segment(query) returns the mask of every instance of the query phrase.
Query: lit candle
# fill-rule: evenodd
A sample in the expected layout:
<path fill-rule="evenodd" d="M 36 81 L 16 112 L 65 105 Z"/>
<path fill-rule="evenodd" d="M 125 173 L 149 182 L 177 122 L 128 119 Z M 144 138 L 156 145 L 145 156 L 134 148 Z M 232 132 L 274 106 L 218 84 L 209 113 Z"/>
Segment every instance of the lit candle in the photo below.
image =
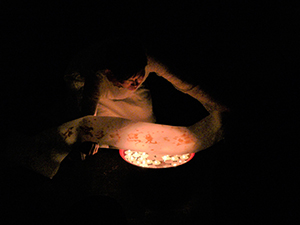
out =
<path fill-rule="evenodd" d="M 156 160 L 152 163 L 155 165 L 160 165 L 162 163 L 160 161 Z"/>
<path fill-rule="evenodd" d="M 149 155 L 147 153 L 143 152 L 141 155 L 142 158 L 147 158 Z"/>
<path fill-rule="evenodd" d="M 124 154 L 128 155 L 132 154 L 132 151 L 130 150 L 128 150 L 124 152 L 126 153 Z"/>
<path fill-rule="evenodd" d="M 186 159 L 190 158 L 189 157 L 189 154 L 185 154 L 180 157 L 180 158 L 185 160 Z"/>
<path fill-rule="evenodd" d="M 149 166 L 146 161 L 143 161 L 141 165 L 140 163 L 140 166 L 145 167 L 149 167 Z"/>
<path fill-rule="evenodd" d="M 134 152 L 133 156 L 137 158 L 138 157 L 141 155 L 137 152 Z"/>
<path fill-rule="evenodd" d="M 161 158 L 165 161 L 166 161 L 170 159 L 171 159 L 169 155 L 166 155 Z"/>
<path fill-rule="evenodd" d="M 152 160 L 148 159 L 147 158 L 147 163 L 150 164 L 154 163 L 153 162 Z"/>
<path fill-rule="evenodd" d="M 136 160 L 143 162 L 142 161 L 146 160 L 144 158 L 140 157 Z"/>
<path fill-rule="evenodd" d="M 151 154 L 144 152 L 134 151 L 127 149 L 129 150 L 124 150 L 125 156 L 124 154 L 124 159 L 130 163 L 137 166 L 151 168 L 162 168 L 175 167 L 181 165 L 185 163 L 190 159 L 191 155 L 192 154 L 174 155 L 157 155 Z"/>
<path fill-rule="evenodd" d="M 178 156 L 176 155 L 174 156 L 173 156 L 170 158 L 174 161 L 177 161 L 178 160 Z"/>

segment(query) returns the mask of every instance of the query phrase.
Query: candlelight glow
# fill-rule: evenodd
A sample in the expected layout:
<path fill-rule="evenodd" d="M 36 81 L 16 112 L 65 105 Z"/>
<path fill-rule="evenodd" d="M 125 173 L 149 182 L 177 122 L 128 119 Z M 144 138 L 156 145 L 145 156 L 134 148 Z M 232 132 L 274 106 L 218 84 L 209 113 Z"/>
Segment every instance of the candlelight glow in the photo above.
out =
<path fill-rule="evenodd" d="M 164 168 L 175 167 L 183 164 L 189 161 L 194 157 L 195 153 L 180 155 L 172 155 L 174 156 L 165 155 L 161 156 L 153 154 L 148 154 L 144 152 L 139 152 L 130 150 L 126 150 L 120 149 L 119 153 L 124 160 L 132 164 L 140 167 L 153 168 Z"/>
<path fill-rule="evenodd" d="M 197 152 L 201 147 L 201 142 L 193 131 L 186 127 L 165 125 L 143 122 L 135 122 L 121 118 L 105 117 L 99 117 L 95 116 L 93 117 L 84 117 L 84 118 L 79 127 L 80 140 L 83 142 L 88 141 L 97 143 L 100 145 L 106 144 L 112 148 L 123 149 L 130 149 L 128 153 L 134 157 L 139 157 L 141 155 L 145 158 L 149 159 L 149 155 L 155 155 L 160 157 L 165 156 L 163 161 L 176 161 L 176 158 L 172 159 L 171 157 Z"/>
<path fill-rule="evenodd" d="M 139 123 L 135 123 L 125 127 L 119 130 L 120 138 L 118 142 L 118 146 L 135 151 L 136 157 L 139 152 L 142 151 L 142 154 L 145 158 L 150 154 L 164 155 L 164 161 L 171 160 L 170 153 L 179 155 L 184 154 L 195 151 L 195 147 L 197 139 L 187 128 L 183 127 L 179 127 L 163 125 L 140 122 Z M 175 157 L 174 160 L 178 160 Z"/>

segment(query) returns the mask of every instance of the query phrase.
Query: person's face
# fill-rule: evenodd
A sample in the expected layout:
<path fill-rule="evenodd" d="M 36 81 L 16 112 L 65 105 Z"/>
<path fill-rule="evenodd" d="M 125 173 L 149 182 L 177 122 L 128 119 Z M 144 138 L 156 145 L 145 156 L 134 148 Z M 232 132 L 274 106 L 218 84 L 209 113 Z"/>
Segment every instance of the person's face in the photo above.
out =
<path fill-rule="evenodd" d="M 135 75 L 128 79 L 121 82 L 115 79 L 109 79 L 115 86 L 125 88 L 132 91 L 136 90 L 138 87 L 143 81 L 145 74 L 145 70 L 143 69 Z"/>

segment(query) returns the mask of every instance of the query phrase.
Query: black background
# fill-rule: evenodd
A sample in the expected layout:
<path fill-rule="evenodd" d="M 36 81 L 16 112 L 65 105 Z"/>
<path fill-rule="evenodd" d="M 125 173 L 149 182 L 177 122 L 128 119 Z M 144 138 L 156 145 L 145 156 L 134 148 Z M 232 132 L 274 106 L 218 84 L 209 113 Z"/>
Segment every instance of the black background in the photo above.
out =
<path fill-rule="evenodd" d="M 293 217 L 292 203 L 297 200 L 295 183 L 296 175 L 295 157 L 296 147 L 295 142 L 298 132 L 296 124 L 297 92 L 296 83 L 298 50 L 297 45 L 299 25 L 298 18 L 299 8 L 291 4 L 284 4 L 280 1 L 273 1 L 268 4 L 241 1 L 229 4 L 222 1 L 167 1 L 149 1 L 100 1 L 92 4 L 68 1 L 55 4 L 49 2 L 21 3 L 2 3 L 1 11 L 1 122 L 3 143 L 5 143 L 7 131 L 16 128 L 23 130 L 24 126 L 35 129 L 29 125 L 43 122 L 43 112 L 54 105 L 64 92 L 64 84 L 62 78 L 65 69 L 72 56 L 82 49 L 113 35 L 123 33 L 136 36 L 144 42 L 148 50 L 181 77 L 198 84 L 215 98 L 231 108 L 226 143 L 201 154 L 208 162 L 200 161 L 203 169 L 213 180 L 213 194 L 209 198 L 213 203 L 211 210 L 212 216 L 205 217 L 205 222 L 221 222 L 225 220 L 252 221 L 275 221 L 279 219 L 290 222 Z M 15 184 L 19 184 L 18 177 L 8 173 L 8 180 L 15 180 Z M 188 206 L 192 208 L 206 208 L 198 202 Z M 211 161 L 215 166 L 213 172 L 209 172 Z M 62 174 L 57 182 L 64 179 Z M 198 169 L 195 165 L 193 171 Z"/>

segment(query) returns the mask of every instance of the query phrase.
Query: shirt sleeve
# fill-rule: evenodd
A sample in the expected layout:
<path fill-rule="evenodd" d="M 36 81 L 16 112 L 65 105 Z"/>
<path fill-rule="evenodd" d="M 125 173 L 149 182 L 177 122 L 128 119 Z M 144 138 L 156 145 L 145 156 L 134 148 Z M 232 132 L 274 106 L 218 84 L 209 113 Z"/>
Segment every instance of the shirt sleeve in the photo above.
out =
<path fill-rule="evenodd" d="M 198 145 L 197 151 L 205 149 L 211 146 L 224 138 L 223 119 L 224 114 L 230 110 L 227 107 L 215 101 L 197 85 L 188 83 L 182 80 L 175 75 L 170 72 L 166 66 L 152 58 L 153 57 L 148 57 L 148 62 L 149 70 L 164 78 L 174 85 L 174 87 L 180 91 L 191 96 L 199 101 L 205 108 L 209 113 L 209 115 L 188 128 L 191 131 L 197 136 L 198 140 L 197 147 Z"/>
<path fill-rule="evenodd" d="M 208 112 L 216 111 L 225 112 L 230 110 L 225 106 L 212 99 L 209 95 L 202 90 L 199 85 L 192 84 L 184 81 L 182 80 L 172 73 L 171 73 L 167 67 L 153 58 L 149 56 L 148 57 L 148 68 L 150 72 L 153 72 L 169 81 L 176 89 L 186 94 L 187 94 L 196 99 L 205 107 Z"/>

